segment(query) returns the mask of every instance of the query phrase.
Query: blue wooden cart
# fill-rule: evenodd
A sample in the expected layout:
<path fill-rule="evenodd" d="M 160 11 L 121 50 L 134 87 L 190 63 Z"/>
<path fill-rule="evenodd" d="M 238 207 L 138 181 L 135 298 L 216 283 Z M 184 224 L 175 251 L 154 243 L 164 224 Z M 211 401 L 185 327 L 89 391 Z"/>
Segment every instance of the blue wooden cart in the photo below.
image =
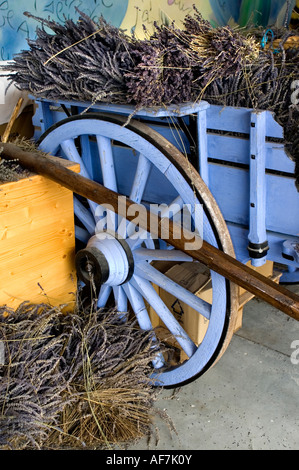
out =
<path fill-rule="evenodd" d="M 250 260 L 253 266 L 262 266 L 268 259 L 281 265 L 283 282 L 299 282 L 299 194 L 295 186 L 294 163 L 286 154 L 283 143 L 283 130 L 268 111 L 212 106 L 205 102 L 171 106 L 167 108 L 136 110 L 132 107 L 123 105 L 56 102 L 37 99 L 34 118 L 35 138 L 42 150 L 79 162 L 82 174 L 148 208 L 155 204 L 166 210 L 172 207 L 172 218 L 185 207 L 189 208 L 193 229 L 198 230 L 206 241 L 246 264 Z M 211 305 L 165 274 L 159 267 L 161 262 L 177 263 L 192 262 L 191 258 L 160 240 L 155 240 L 148 234 L 136 236 L 135 227 L 119 219 L 114 226 L 117 234 L 102 237 L 104 214 L 106 226 L 109 216 L 115 221 L 115 215 L 104 212 L 95 203 L 73 196 L 79 253 L 98 253 L 93 259 L 100 274 L 98 306 L 105 307 L 112 298 L 119 312 L 134 311 L 141 329 L 153 329 L 149 308 L 153 309 L 184 352 L 186 360 L 177 364 L 170 363 L 161 352 L 153 365 L 153 381 L 164 386 L 174 386 L 193 380 L 213 365 L 225 351 L 233 334 L 238 308 L 238 287 L 215 272 L 210 273 L 213 301 Z M 206 333 L 200 344 L 195 344 L 163 301 L 153 284 L 184 302 L 209 321 Z M 82 282 L 87 282 L 86 274 L 78 261 L 78 275 Z M 198 206 L 203 209 L 201 218 L 194 215 Z"/>

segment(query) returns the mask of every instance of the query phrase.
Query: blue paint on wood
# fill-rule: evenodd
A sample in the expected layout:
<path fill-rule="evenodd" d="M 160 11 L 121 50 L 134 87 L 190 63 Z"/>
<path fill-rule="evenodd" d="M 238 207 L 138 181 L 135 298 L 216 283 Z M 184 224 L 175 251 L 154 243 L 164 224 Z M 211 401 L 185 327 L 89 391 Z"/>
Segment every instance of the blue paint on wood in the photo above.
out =
<path fill-rule="evenodd" d="M 190 151 L 190 143 L 186 134 L 179 126 L 178 117 L 183 117 L 188 124 L 188 114 L 197 115 L 198 160 L 200 173 L 214 196 L 228 224 L 233 227 L 233 242 L 236 253 L 241 253 L 239 259 L 246 262 L 248 255 L 244 249 L 248 244 L 248 236 L 252 240 L 268 239 L 270 248 L 267 259 L 288 263 L 281 255 L 283 241 L 291 237 L 299 237 L 299 195 L 296 189 L 293 175 L 295 164 L 286 154 L 283 144 L 283 129 L 275 120 L 273 114 L 268 111 L 261 112 L 250 109 L 215 106 L 203 102 L 194 104 L 188 103 L 182 106 L 175 105 L 167 109 L 156 108 L 137 111 L 136 117 L 144 119 L 154 128 L 188 156 Z M 132 184 L 138 157 L 130 150 L 116 147 L 114 151 L 117 181 L 121 192 L 128 195 Z M 147 200 L 158 203 L 162 200 L 169 203 L 176 197 L 171 186 L 163 183 L 160 172 L 154 168 L 151 172 L 143 195 Z M 53 123 L 58 122 L 66 116 L 57 103 L 48 103 L 41 100 L 33 122 L 42 129 L 36 129 L 36 137 L 40 136 L 43 130 Z M 134 113 L 134 106 L 112 105 L 104 104 L 93 105 L 87 110 L 92 112 L 107 111 L 128 116 Z M 86 164 L 92 171 L 92 177 L 102 183 L 101 169 L 94 157 L 86 155 Z M 70 110 L 71 105 L 76 105 L 80 112 L 90 105 L 83 103 L 71 103 L 62 103 Z M 246 232 L 247 242 L 242 243 Z M 237 234 L 239 229 L 242 234 L 241 239 Z M 252 155 L 259 156 L 254 161 Z M 252 121 L 256 127 L 251 127 Z"/>
<path fill-rule="evenodd" d="M 266 176 L 265 172 L 266 158 L 266 150 L 265 146 L 266 138 L 266 112 L 257 113 L 253 112 L 251 114 L 250 143 L 250 160 L 249 179 L 250 183 L 249 232 L 248 237 L 250 249 L 252 252 L 252 262 L 254 266 L 260 266 L 265 263 L 268 249 L 267 243 L 266 226 Z M 261 248 L 267 246 L 266 252 Z M 261 252 L 265 253 L 265 256 L 261 257 Z"/>

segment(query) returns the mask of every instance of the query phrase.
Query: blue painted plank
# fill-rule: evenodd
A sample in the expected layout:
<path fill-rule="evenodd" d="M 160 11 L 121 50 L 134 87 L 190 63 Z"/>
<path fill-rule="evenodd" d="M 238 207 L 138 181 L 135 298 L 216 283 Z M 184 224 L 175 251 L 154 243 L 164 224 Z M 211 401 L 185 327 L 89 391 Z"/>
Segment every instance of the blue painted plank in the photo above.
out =
<path fill-rule="evenodd" d="M 178 115 L 177 114 L 172 118 L 153 116 L 149 116 L 150 120 L 152 120 L 152 124 L 149 124 L 154 130 L 163 136 L 179 149 L 183 154 L 190 154 L 190 145 L 186 135 L 177 120 Z M 53 124 L 55 124 L 67 117 L 65 111 L 55 103 L 50 103 L 48 113 L 45 115 L 52 119 L 46 124 L 41 127 L 40 119 L 42 119 L 43 112 L 43 108 L 48 107 L 46 102 L 42 102 L 37 109 L 33 120 L 33 124 L 35 127 L 35 140 L 37 140 L 42 134 L 47 129 Z M 108 111 L 113 112 L 114 108 L 112 107 L 103 106 L 98 108 L 96 106 L 92 106 L 89 111 L 91 112 Z M 122 107 L 121 109 L 122 113 L 118 113 L 127 115 L 125 112 L 127 108 Z M 72 103 L 66 102 L 66 105 L 70 112 L 70 104 Z M 80 109 L 79 105 L 78 114 L 85 108 Z M 136 117 L 139 116 L 137 112 Z M 118 110 L 117 106 L 116 110 Z M 186 110 L 190 108 L 186 108 Z"/>
<path fill-rule="evenodd" d="M 208 145 L 208 158 L 211 158 L 219 160 L 224 160 L 229 162 L 249 165 L 250 150 L 249 143 L 249 139 L 227 136 L 216 134 L 208 133 L 207 137 Z"/>
<path fill-rule="evenodd" d="M 219 130 L 249 134 L 250 124 L 250 110 L 243 108 L 236 108 L 219 106 L 211 105 L 207 110 L 207 129 Z"/>
<path fill-rule="evenodd" d="M 197 136 L 198 140 L 197 144 L 198 148 L 198 166 L 200 175 L 204 182 L 209 188 L 209 180 L 208 157 L 208 150 L 207 127 L 207 117 L 206 113 L 200 112 L 202 113 L 198 113 L 197 122 Z"/>
<path fill-rule="evenodd" d="M 209 164 L 209 171 L 210 189 L 219 206 L 226 221 L 247 225 L 249 222 L 249 174 L 247 170 L 215 164 Z"/>
<path fill-rule="evenodd" d="M 269 137 L 275 138 L 279 138 L 283 139 L 284 137 L 284 133 L 283 128 L 279 125 L 275 119 L 274 115 L 275 114 L 269 111 L 266 111 L 267 116 L 266 125 L 266 136 Z"/>
<path fill-rule="evenodd" d="M 248 139 L 236 137 L 219 135 L 219 134 L 208 133 L 207 137 L 208 141 L 208 157 L 219 160 L 224 160 L 228 162 L 249 165 L 250 159 L 250 144 Z M 269 169 L 294 174 L 295 170 L 295 164 L 286 153 L 283 144 L 277 143 L 265 142 L 266 150 L 266 168 Z"/>
<path fill-rule="evenodd" d="M 195 103 L 191 102 L 180 104 L 175 104 L 167 106 L 159 107 L 144 108 L 137 111 L 134 105 L 122 105 L 106 103 L 97 103 L 93 104 L 80 102 L 60 101 L 59 102 L 38 99 L 39 102 L 44 102 L 56 105 L 63 104 L 68 107 L 73 106 L 77 106 L 83 109 L 103 111 L 126 115 L 131 116 L 129 115 L 148 117 L 159 117 L 170 116 L 179 117 L 184 116 L 206 110 L 210 105 L 204 101 L 197 102 Z M 32 97 L 30 98 L 34 99 L 36 98 Z"/>
<path fill-rule="evenodd" d="M 253 109 L 245 108 L 226 107 L 220 106 L 212 105 L 207 110 L 207 128 L 240 133 L 249 134 L 250 130 L 250 115 Z M 266 129 L 266 137 L 283 138 L 283 128 L 274 120 L 273 113 L 266 111 L 267 116 Z"/>
<path fill-rule="evenodd" d="M 166 122 L 164 125 L 158 124 L 149 124 L 151 128 L 167 139 L 171 143 L 177 148 L 185 155 L 190 154 L 190 144 L 182 128 L 177 123 L 176 127 L 175 127 Z"/>
<path fill-rule="evenodd" d="M 247 226 L 249 222 L 249 172 L 246 170 L 214 164 L 210 164 L 209 168 L 210 172 L 210 188 L 221 210 L 226 221 Z M 299 199 L 293 178 L 270 174 L 266 174 L 266 228 L 269 230 L 298 237 L 299 231 Z"/>
<path fill-rule="evenodd" d="M 287 234 L 299 237 L 299 195 L 295 186 L 295 180 L 291 178 L 268 174 L 266 181 L 267 186 L 266 203 L 267 208 L 266 219 L 266 223 L 267 229 L 284 234 Z"/>
<path fill-rule="evenodd" d="M 286 152 L 283 144 L 275 143 L 271 143 L 267 142 L 266 145 L 267 149 L 266 164 L 266 168 L 273 170 L 285 172 L 295 174 L 295 162 L 288 156 Z"/>

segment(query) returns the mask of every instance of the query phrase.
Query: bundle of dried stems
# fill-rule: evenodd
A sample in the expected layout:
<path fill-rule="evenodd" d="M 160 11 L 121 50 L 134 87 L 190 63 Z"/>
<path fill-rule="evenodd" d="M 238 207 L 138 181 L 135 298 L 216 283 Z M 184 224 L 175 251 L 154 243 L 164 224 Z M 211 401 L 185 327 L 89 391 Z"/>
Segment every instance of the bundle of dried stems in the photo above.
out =
<path fill-rule="evenodd" d="M 44 304 L 36 305 L 24 302 L 14 311 L 5 307 L 0 307 L 0 448 L 5 449 L 28 449 L 95 448 L 106 448 L 112 445 L 128 442 L 150 433 L 152 428 L 153 405 L 158 391 L 150 385 L 149 374 L 151 361 L 156 353 L 157 344 L 153 342 L 150 334 L 140 330 L 131 320 L 124 323 L 116 311 L 102 311 L 90 306 L 84 308 L 80 305 L 77 312 L 70 314 L 63 314 L 61 309 Z"/>
<path fill-rule="evenodd" d="M 228 26 L 215 28 L 204 19 L 194 6 L 194 12 L 184 19 L 183 28 L 178 29 L 175 24 L 161 26 L 155 25 L 155 32 L 140 41 L 109 24 L 101 17 L 97 23 L 82 12 L 78 23 L 67 19 L 64 25 L 38 18 L 42 25 L 37 31 L 37 38 L 29 41 L 29 49 L 16 55 L 8 67 L 10 77 L 20 89 L 27 90 L 36 96 L 57 101 L 63 100 L 87 102 L 105 101 L 113 103 L 132 103 L 137 107 L 160 106 L 204 99 L 213 104 L 268 110 L 273 111 L 278 122 L 284 127 L 286 145 L 291 156 L 297 163 L 298 186 L 299 182 L 299 105 L 291 101 L 293 91 L 292 84 L 299 77 L 299 48 L 283 47 L 291 37 L 297 34 L 296 30 L 273 30 L 275 38 L 281 38 L 277 47 L 269 41 L 265 50 L 261 46 L 261 40 L 265 32 L 261 30 L 249 31 L 242 29 L 233 29 Z M 50 33 L 45 30 L 44 26 L 51 29 Z"/>

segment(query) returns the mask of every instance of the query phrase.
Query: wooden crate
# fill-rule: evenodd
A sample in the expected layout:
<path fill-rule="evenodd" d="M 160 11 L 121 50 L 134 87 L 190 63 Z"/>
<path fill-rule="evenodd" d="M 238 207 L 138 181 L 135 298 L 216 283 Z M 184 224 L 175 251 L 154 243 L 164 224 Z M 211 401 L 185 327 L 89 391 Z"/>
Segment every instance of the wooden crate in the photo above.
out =
<path fill-rule="evenodd" d="M 11 136 L 19 136 L 24 137 L 28 139 L 32 138 L 34 133 L 34 129 L 32 121 L 33 113 L 33 105 L 27 105 L 21 113 L 17 118 L 14 123 L 10 133 Z M 0 135 L 2 136 L 6 129 L 8 123 L 0 124 Z"/>
<path fill-rule="evenodd" d="M 212 287 L 209 273 L 209 269 L 198 263 L 182 263 L 165 270 L 165 273 L 168 277 L 177 282 L 190 291 L 212 305 Z M 154 286 L 156 290 L 165 304 L 183 327 L 193 341 L 197 345 L 201 343 L 206 333 L 209 324 L 208 320 L 186 304 L 157 286 Z M 234 332 L 238 331 L 242 327 L 243 309 L 246 303 L 255 296 L 239 286 L 239 307 Z M 246 263 L 255 270 L 277 282 L 282 274 L 273 272 L 273 262 L 268 261 L 262 266 L 257 268 L 251 266 L 250 262 Z M 149 310 L 151 319 L 155 328 L 157 327 L 163 339 L 168 335 L 163 331 L 165 327 L 154 310 L 151 307 Z M 182 350 L 181 355 L 181 361 L 186 359 L 186 354 Z M 179 345 L 172 340 L 167 341 L 179 348 Z"/>
<path fill-rule="evenodd" d="M 260 267 L 256 267 L 252 266 L 250 260 L 247 265 L 251 268 L 263 275 L 278 283 L 282 274 L 283 273 L 274 270 L 274 264 L 272 261 L 268 261 Z M 254 298 L 254 295 L 239 286 L 239 312 L 236 323 L 235 328 L 235 332 L 239 330 L 242 326 L 243 312 L 243 308 L 250 300 Z"/>
<path fill-rule="evenodd" d="M 212 303 L 212 291 L 210 282 L 209 269 L 199 263 L 189 263 L 187 262 L 175 265 L 167 269 L 167 265 L 159 267 L 168 277 L 181 285 L 186 289 L 198 296 L 209 303 Z M 182 326 L 195 344 L 199 344 L 203 339 L 209 324 L 208 320 L 197 312 L 191 307 L 159 287 L 154 284 L 154 288 L 170 311 Z M 149 305 L 149 312 L 153 327 L 157 329 L 158 336 L 167 343 L 180 349 L 179 345 L 169 334 L 167 329 L 154 310 Z M 185 360 L 185 353 L 181 351 L 181 360 Z"/>
<path fill-rule="evenodd" d="M 33 175 L 15 182 L 9 182 L 0 184 L 0 304 L 15 308 L 23 301 L 30 301 L 36 303 L 45 302 L 55 305 L 67 304 L 70 309 L 74 306 L 76 287 L 76 279 L 74 262 L 75 244 L 73 201 L 73 195 L 71 191 L 39 175 Z M 64 166 L 78 173 L 79 165 L 59 159 Z"/>

